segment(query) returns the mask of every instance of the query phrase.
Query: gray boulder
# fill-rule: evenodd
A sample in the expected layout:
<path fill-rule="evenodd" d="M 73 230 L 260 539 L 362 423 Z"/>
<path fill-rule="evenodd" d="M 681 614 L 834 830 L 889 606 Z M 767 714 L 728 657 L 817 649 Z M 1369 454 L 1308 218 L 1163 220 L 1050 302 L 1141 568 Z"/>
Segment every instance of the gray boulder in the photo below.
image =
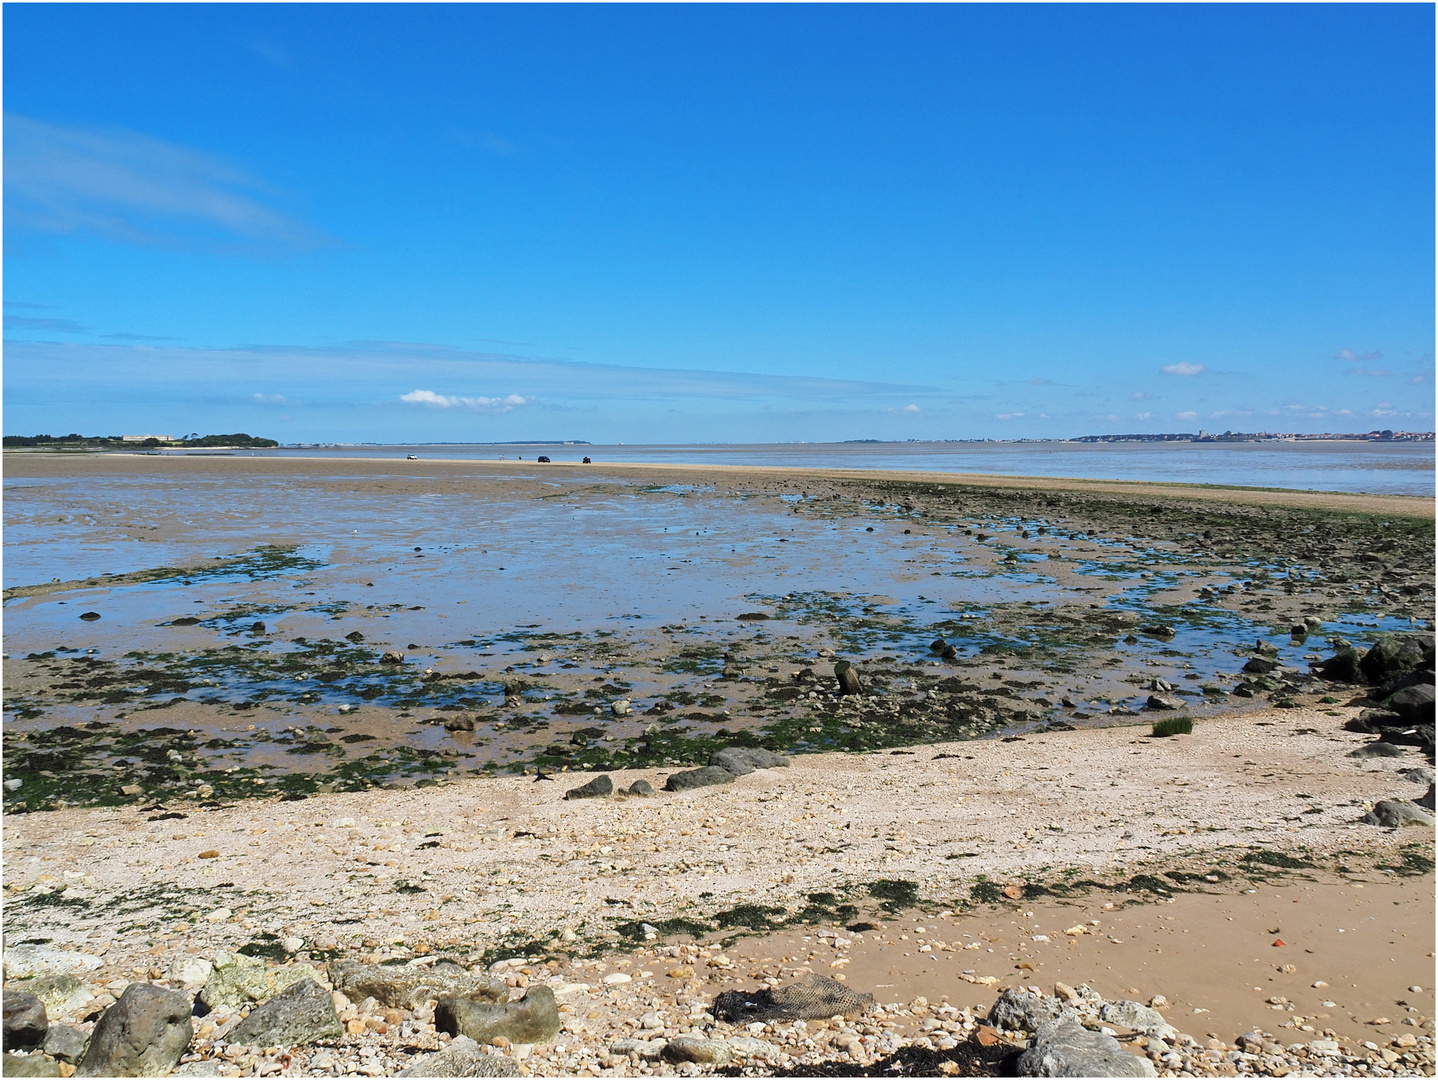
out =
<path fill-rule="evenodd" d="M 1424 796 L 1416 800 L 1416 805 L 1426 810 L 1431 814 L 1435 812 L 1435 784 L 1430 781 L 1428 789 Z"/>
<path fill-rule="evenodd" d="M 863 691 L 862 685 L 857 672 L 851 662 L 842 660 L 836 662 L 834 666 L 834 673 L 841 694 L 847 696 L 860 695 Z"/>
<path fill-rule="evenodd" d="M 1177 710 L 1183 708 L 1185 703 L 1181 699 L 1171 695 L 1159 694 L 1152 694 L 1147 698 L 1146 707 L 1150 710 Z"/>
<path fill-rule="evenodd" d="M 1363 681 L 1361 665 L 1364 653 L 1351 647 L 1338 649 L 1334 655 L 1326 660 L 1314 665 L 1314 669 L 1324 678 L 1332 681 L 1355 683 Z"/>
<path fill-rule="evenodd" d="M 74 1064 L 82 1058 L 89 1039 L 88 1034 L 80 1029 L 66 1024 L 52 1024 L 47 1032 L 41 1046 L 44 1053 L 59 1060 Z"/>
<path fill-rule="evenodd" d="M 514 1043 L 548 1043 L 554 1041 L 559 1032 L 559 1014 L 553 992 L 548 987 L 530 986 L 522 998 L 514 1002 L 496 1003 L 487 998 L 464 995 L 445 995 L 438 1000 L 435 1010 L 435 1026 L 438 1031 L 467 1036 L 482 1045 L 502 1036 Z"/>
<path fill-rule="evenodd" d="M 175 1067 L 192 1038 L 191 1000 L 184 994 L 145 983 L 132 983 L 96 1023 L 87 1049 L 76 1070 L 79 1076 L 165 1076 Z"/>
<path fill-rule="evenodd" d="M 1434 723 L 1435 715 L 1435 686 L 1430 683 L 1420 683 L 1400 690 L 1387 700 L 1386 707 L 1410 723 Z"/>
<path fill-rule="evenodd" d="M 1433 634 L 1413 633 L 1391 633 L 1379 635 L 1370 650 L 1362 658 L 1359 665 L 1364 678 L 1371 684 L 1380 685 L 1416 669 L 1434 666 L 1434 638 Z"/>
<path fill-rule="evenodd" d="M 489 1054 L 472 1039 L 462 1035 L 456 1037 L 442 1050 L 401 1071 L 397 1075 L 403 1077 L 510 1077 L 522 1075 L 518 1065 L 512 1058 L 499 1054 Z"/>
<path fill-rule="evenodd" d="M 707 766 L 705 767 L 672 774 L 667 778 L 664 789 L 668 791 L 683 791 L 697 788 L 731 783 L 735 778 L 735 774 L 719 766 Z"/>
<path fill-rule="evenodd" d="M 94 996 L 82 980 L 74 974 L 65 973 L 55 975 L 43 976 L 30 980 L 25 984 L 28 991 L 36 996 L 45 1004 L 49 1016 L 72 1016 L 85 1007 Z"/>
<path fill-rule="evenodd" d="M 1372 810 L 1361 819 L 1361 823 L 1365 824 L 1396 828 L 1408 825 L 1419 825 L 1432 828 L 1435 824 L 1435 817 L 1415 803 L 1405 800 L 1384 800 L 1377 803 Z"/>
<path fill-rule="evenodd" d="M 1058 1019 L 1065 1014 L 1072 1019 L 1076 1014 L 1073 1010 L 1064 1008 L 1056 999 L 1043 997 L 1021 988 L 1010 988 L 1003 993 L 990 1010 L 989 1021 L 997 1028 L 1029 1032 L 1035 1032 L 1044 1024 Z"/>
<path fill-rule="evenodd" d="M 32 1053 L 24 1055 L 6 1052 L 3 1056 L 3 1064 L 0 1068 L 4 1076 L 47 1077 L 57 1077 L 61 1075 L 58 1061 L 42 1053 Z"/>
<path fill-rule="evenodd" d="M 627 793 L 633 796 L 647 797 L 655 795 L 655 791 L 653 787 L 647 780 L 641 778 L 634 781 L 627 790 Z"/>
<path fill-rule="evenodd" d="M 1153 1077 L 1157 1074 L 1149 1060 L 1130 1054 L 1111 1036 L 1087 1030 L 1072 1018 L 1062 1018 L 1044 1024 L 1036 1034 L 1031 1047 L 1019 1056 L 1016 1065 L 1016 1075 L 1035 1077 Z"/>
<path fill-rule="evenodd" d="M 1374 758 L 1389 758 L 1402 756 L 1403 751 L 1400 747 L 1392 743 L 1380 741 L 1363 745 L 1349 752 L 1348 756 L 1361 759 Z"/>
<path fill-rule="evenodd" d="M 789 766 L 789 761 L 786 755 L 760 748 L 752 748 L 732 746 L 716 752 L 710 757 L 709 765 L 725 769 L 737 776 L 745 775 L 758 769 Z"/>
<path fill-rule="evenodd" d="M 23 991 L 11 990 L 4 993 L 3 1001 L 3 1047 L 5 1051 L 33 1048 L 40 1045 L 46 1034 L 49 1024 L 45 1005 L 36 995 Z"/>
<path fill-rule="evenodd" d="M 381 1006 L 410 1010 L 418 1009 L 428 1001 L 446 995 L 464 995 L 495 1002 L 508 1000 L 508 987 L 503 981 L 471 974 L 459 964 L 440 962 L 428 967 L 416 966 L 391 967 L 347 961 L 334 961 L 327 965 L 327 972 L 334 987 L 356 1002 L 370 996 Z"/>
<path fill-rule="evenodd" d="M 565 800 L 572 800 L 607 797 L 613 793 L 614 787 L 612 780 L 607 774 L 601 774 L 583 785 L 567 791 L 565 795 Z"/>
<path fill-rule="evenodd" d="M 675 1064 L 689 1062 L 719 1066 L 727 1065 L 733 1055 L 731 1047 L 723 1039 L 712 1039 L 687 1035 L 681 1035 L 667 1042 L 660 1053 L 665 1061 Z"/>
<path fill-rule="evenodd" d="M 1164 1036 L 1173 1033 L 1174 1030 L 1157 1010 L 1135 1001 L 1126 1000 L 1103 1005 L 1099 1011 L 1099 1017 L 1103 1022 L 1120 1025 L 1150 1035 Z"/>
<path fill-rule="evenodd" d="M 227 1040 L 233 1044 L 293 1047 L 328 1038 L 340 1038 L 345 1031 L 338 1018 L 331 994 L 311 978 L 290 986 L 277 996 L 255 1009 L 230 1032 Z"/>

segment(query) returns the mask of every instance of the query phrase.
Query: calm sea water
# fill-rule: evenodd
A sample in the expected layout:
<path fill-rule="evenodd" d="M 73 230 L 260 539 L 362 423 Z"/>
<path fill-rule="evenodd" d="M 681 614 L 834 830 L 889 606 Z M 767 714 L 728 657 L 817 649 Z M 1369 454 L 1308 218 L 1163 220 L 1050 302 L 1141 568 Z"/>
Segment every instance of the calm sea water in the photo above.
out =
<path fill-rule="evenodd" d="M 1379 494 L 1434 495 L 1435 483 L 1435 444 L 1431 442 L 1385 443 L 1349 442 L 1178 443 L 1091 444 L 1083 443 L 960 443 L 914 442 L 870 444 L 838 443 L 678 445 L 484 445 L 466 444 L 376 445 L 260 452 L 279 455 L 406 456 L 488 460 L 546 455 L 557 461 L 578 461 L 587 454 L 597 462 L 656 462 L 900 470 L 1216 484 Z"/>

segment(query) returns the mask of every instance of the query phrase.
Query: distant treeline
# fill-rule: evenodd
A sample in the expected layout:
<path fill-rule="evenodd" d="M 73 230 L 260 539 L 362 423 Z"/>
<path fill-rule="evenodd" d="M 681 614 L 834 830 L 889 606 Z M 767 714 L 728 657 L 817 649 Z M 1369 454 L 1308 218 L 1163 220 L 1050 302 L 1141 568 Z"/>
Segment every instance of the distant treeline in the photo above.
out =
<path fill-rule="evenodd" d="M 122 436 L 88 436 L 73 433 L 62 436 L 43 434 L 32 436 L 3 436 L 3 446 L 7 448 L 40 448 L 49 447 L 70 449 L 151 448 L 161 447 L 180 448 L 228 447 L 241 448 L 272 448 L 280 445 L 275 440 L 252 436 L 245 433 L 208 435 L 168 441 L 152 438 L 139 441 L 127 440 Z"/>

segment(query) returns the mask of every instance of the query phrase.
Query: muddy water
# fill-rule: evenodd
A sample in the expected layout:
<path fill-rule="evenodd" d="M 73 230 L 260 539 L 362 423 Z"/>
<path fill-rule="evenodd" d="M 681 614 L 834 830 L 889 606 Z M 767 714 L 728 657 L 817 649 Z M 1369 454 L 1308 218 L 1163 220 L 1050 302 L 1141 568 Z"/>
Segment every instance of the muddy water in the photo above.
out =
<path fill-rule="evenodd" d="M 142 459 L 132 467 L 6 478 L 5 587 L 61 585 L 6 598 L 6 733 L 39 747 L 59 725 L 98 762 L 122 760 L 83 777 L 104 792 L 123 780 L 199 786 L 293 774 L 350 785 L 484 768 L 606 766 L 622 751 L 655 763 L 692 761 L 745 730 L 793 749 L 896 745 L 925 738 L 1009 734 L 1043 724 L 1135 722 L 1156 678 L 1173 685 L 1194 717 L 1255 699 L 1230 697 L 1256 639 L 1267 638 L 1286 667 L 1301 673 L 1333 634 L 1358 641 L 1432 617 L 1431 589 L 1411 603 L 1375 602 L 1361 589 L 1317 602 L 1318 568 L 1262 543 L 1222 556 L 1183 542 L 1130 534 L 1093 513 L 1040 515 L 968 499 L 928 511 L 854 484 L 738 481 L 646 483 L 631 477 L 486 466 L 417 475 L 366 462 L 302 463 L 151 471 Z M 870 693 L 850 718 L 828 675 L 835 655 L 859 662 Z M 29 790 L 84 794 L 45 748 Z M 130 760 L 158 725 L 173 745 L 147 768 Z M 1319 612 L 1323 627 L 1301 641 L 1286 632 L 1299 611 Z M 945 694 L 967 695 L 974 715 L 949 707 L 942 733 L 934 725 Z M 947 661 L 929 650 L 936 637 L 956 647 Z M 1275 683 L 1257 696 L 1298 692 Z"/>

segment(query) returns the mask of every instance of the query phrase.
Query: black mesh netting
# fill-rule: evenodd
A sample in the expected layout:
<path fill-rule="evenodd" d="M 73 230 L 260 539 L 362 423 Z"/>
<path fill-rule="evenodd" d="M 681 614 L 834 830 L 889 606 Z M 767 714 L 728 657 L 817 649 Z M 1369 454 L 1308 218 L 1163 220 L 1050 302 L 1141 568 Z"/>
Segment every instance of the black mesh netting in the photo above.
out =
<path fill-rule="evenodd" d="M 725 991 L 716 997 L 711 1013 L 718 1019 L 732 1023 L 763 1022 L 826 1019 L 836 1016 L 854 1017 L 866 1011 L 874 1004 L 873 994 L 855 992 L 836 980 L 812 973 L 799 981 L 778 989 L 766 988 L 754 991 Z"/>

